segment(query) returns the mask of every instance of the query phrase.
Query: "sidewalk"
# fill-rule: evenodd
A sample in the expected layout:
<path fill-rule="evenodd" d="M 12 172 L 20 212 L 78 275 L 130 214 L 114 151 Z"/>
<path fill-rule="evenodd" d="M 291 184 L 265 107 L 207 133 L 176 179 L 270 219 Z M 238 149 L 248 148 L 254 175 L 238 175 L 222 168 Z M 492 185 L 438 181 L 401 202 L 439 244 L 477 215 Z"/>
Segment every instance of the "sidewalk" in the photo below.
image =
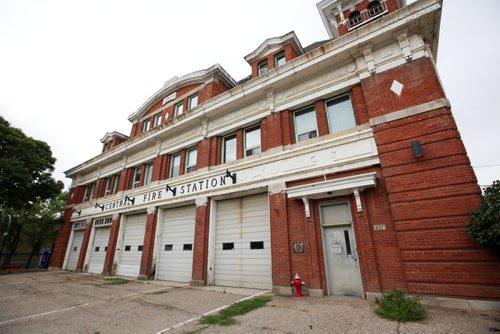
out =
<path fill-rule="evenodd" d="M 207 333 L 378 333 L 467 333 L 493 333 L 489 328 L 497 328 L 500 334 L 500 311 L 494 312 L 469 312 L 458 310 L 431 307 L 427 307 L 428 317 L 425 321 L 399 324 L 395 322 L 379 318 L 373 311 L 373 304 L 364 299 L 337 296 L 320 298 L 306 297 L 297 298 L 273 296 L 273 300 L 265 307 L 235 318 L 239 324 L 226 327 L 213 326 L 203 329 L 204 326 L 192 323 L 176 329 L 172 333 L 187 333 L 192 332 Z"/>

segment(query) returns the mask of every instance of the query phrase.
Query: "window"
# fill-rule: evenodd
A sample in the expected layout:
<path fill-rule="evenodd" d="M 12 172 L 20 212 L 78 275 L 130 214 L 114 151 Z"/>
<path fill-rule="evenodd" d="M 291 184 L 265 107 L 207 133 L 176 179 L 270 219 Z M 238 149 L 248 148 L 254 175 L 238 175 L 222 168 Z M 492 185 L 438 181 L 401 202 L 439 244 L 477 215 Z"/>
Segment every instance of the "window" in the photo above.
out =
<path fill-rule="evenodd" d="M 166 251 L 172 251 L 173 249 L 173 244 L 165 244 L 164 249 Z"/>
<path fill-rule="evenodd" d="M 294 113 L 294 120 L 296 137 L 296 141 L 299 142 L 314 138 L 318 136 L 317 124 L 315 111 L 313 106 L 305 109 L 298 111 Z"/>
<path fill-rule="evenodd" d="M 126 245 L 125 247 L 125 251 L 131 251 L 131 245 Z"/>
<path fill-rule="evenodd" d="M 362 23 L 363 21 L 363 19 L 360 12 L 358 10 L 354 10 L 349 16 L 349 27 L 351 28 L 356 26 Z"/>
<path fill-rule="evenodd" d="M 90 186 L 90 198 L 88 199 L 92 200 L 94 198 L 95 184 L 96 183 L 92 183 Z"/>
<path fill-rule="evenodd" d="M 285 53 L 283 50 L 275 55 L 274 60 L 275 66 L 276 68 L 285 64 L 286 62 Z"/>
<path fill-rule="evenodd" d="M 178 116 L 182 114 L 183 112 L 184 106 L 183 102 L 179 102 L 181 103 L 177 103 L 174 107 L 174 116 Z"/>
<path fill-rule="evenodd" d="M 139 252 L 143 250 L 143 245 L 138 245 L 137 250 L 138 252 L 139 250 Z"/>
<path fill-rule="evenodd" d="M 197 94 L 190 96 L 188 99 L 188 105 L 187 110 L 189 110 L 197 106 L 198 104 L 198 94 Z"/>
<path fill-rule="evenodd" d="M 111 192 L 112 178 L 110 177 L 109 176 L 106 180 L 105 192 L 104 196 L 107 196 L 111 194 Z"/>
<path fill-rule="evenodd" d="M 267 60 L 264 60 L 258 63 L 258 74 L 259 76 L 264 74 L 268 72 L 268 64 Z"/>
<path fill-rule="evenodd" d="M 186 158 L 186 173 L 196 171 L 197 167 L 196 168 L 197 160 L 197 148 L 192 148 L 187 151 Z"/>
<path fill-rule="evenodd" d="M 86 187 L 85 188 L 83 198 L 83 202 L 87 201 L 88 200 L 87 195 L 88 197 L 88 190 L 89 190 L 88 186 Z"/>
<path fill-rule="evenodd" d="M 192 251 L 192 244 L 183 244 L 183 250 L 186 251 Z"/>
<path fill-rule="evenodd" d="M 234 242 L 226 242 L 228 243 L 223 243 L 222 248 L 224 250 L 233 250 L 234 248 Z"/>
<path fill-rule="evenodd" d="M 141 171 L 141 167 L 135 167 L 133 175 L 132 188 L 136 188 L 140 186 Z"/>
<path fill-rule="evenodd" d="M 152 179 L 153 164 L 152 163 L 148 163 L 150 164 L 147 164 L 145 170 L 144 185 L 147 185 L 151 183 Z"/>
<path fill-rule="evenodd" d="M 370 2 L 370 3 L 367 7 L 368 16 L 371 18 L 376 16 L 384 12 L 384 8 L 380 3 L 378 0 L 377 0 Z"/>
<path fill-rule="evenodd" d="M 340 131 L 356 127 L 356 122 L 354 117 L 354 113 L 349 94 L 340 97 L 333 100 L 327 101 L 326 105 L 327 109 L 327 114 L 330 133 L 334 133 Z"/>
<path fill-rule="evenodd" d="M 262 241 L 251 241 L 250 244 L 250 249 L 264 249 L 264 242 Z"/>
<path fill-rule="evenodd" d="M 162 115 L 163 114 L 159 113 L 154 116 L 154 127 L 155 127 L 161 124 L 162 116 Z"/>
<path fill-rule="evenodd" d="M 259 126 L 258 126 L 246 129 L 245 130 L 245 156 L 249 156 L 260 153 L 261 151 L 261 131 Z"/>
<path fill-rule="evenodd" d="M 171 159 L 169 177 L 171 178 L 176 177 L 180 175 L 180 164 L 181 156 L 179 152 L 178 154 L 172 155 Z"/>
<path fill-rule="evenodd" d="M 145 132 L 149 130 L 150 126 L 150 119 L 147 119 L 143 121 L 142 133 L 143 132 Z"/>
<path fill-rule="evenodd" d="M 232 136 L 228 136 L 223 139 L 223 153 L 222 162 L 225 163 L 233 161 L 237 160 L 236 159 L 236 135 L 230 135 Z"/>
<path fill-rule="evenodd" d="M 115 194 L 117 193 L 120 180 L 120 175 L 118 174 L 119 175 L 115 175 L 114 180 L 113 189 L 112 193 Z"/>

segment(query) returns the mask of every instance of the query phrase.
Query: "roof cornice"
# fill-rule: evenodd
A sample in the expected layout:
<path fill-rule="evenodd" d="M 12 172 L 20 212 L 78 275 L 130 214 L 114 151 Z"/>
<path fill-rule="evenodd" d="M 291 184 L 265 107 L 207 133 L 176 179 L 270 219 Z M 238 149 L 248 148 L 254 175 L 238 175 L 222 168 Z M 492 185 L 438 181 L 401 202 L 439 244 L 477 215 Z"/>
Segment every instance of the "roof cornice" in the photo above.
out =
<path fill-rule="evenodd" d="M 250 63 L 256 60 L 265 56 L 268 51 L 277 49 L 282 47 L 288 43 L 291 42 L 297 52 L 299 56 L 303 54 L 303 49 L 294 31 L 292 31 L 282 36 L 276 37 L 266 39 L 259 47 L 252 52 L 243 58 L 249 63 Z"/>
<path fill-rule="evenodd" d="M 104 143 L 110 140 L 115 137 L 125 140 L 128 140 L 129 138 L 130 137 L 126 135 L 116 131 L 112 131 L 114 132 L 107 132 L 100 141 L 102 142 L 100 143 Z"/>
<path fill-rule="evenodd" d="M 192 72 L 181 77 L 180 78 L 175 76 L 165 82 L 164 86 L 143 103 L 136 112 L 132 113 L 127 119 L 131 122 L 136 122 L 156 103 L 164 97 L 183 87 L 193 84 L 206 82 L 215 76 L 230 88 L 234 88 L 237 84 L 235 80 L 224 70 L 220 64 L 216 64 L 206 69 Z"/>

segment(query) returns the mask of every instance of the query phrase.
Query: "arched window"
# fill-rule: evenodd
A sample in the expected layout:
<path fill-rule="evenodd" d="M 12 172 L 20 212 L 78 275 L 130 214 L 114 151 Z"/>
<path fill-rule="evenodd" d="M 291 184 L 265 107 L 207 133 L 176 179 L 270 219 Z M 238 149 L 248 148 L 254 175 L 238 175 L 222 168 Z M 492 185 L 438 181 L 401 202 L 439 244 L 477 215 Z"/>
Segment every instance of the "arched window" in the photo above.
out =
<path fill-rule="evenodd" d="M 351 12 L 349 16 L 349 24 L 351 28 L 363 22 L 363 20 L 360 11 L 356 10 L 352 12 Z"/>
<path fill-rule="evenodd" d="M 378 15 L 382 13 L 383 12 L 383 8 L 378 0 L 373 0 L 375 1 L 371 1 L 367 8 L 368 15 L 370 18 Z"/>

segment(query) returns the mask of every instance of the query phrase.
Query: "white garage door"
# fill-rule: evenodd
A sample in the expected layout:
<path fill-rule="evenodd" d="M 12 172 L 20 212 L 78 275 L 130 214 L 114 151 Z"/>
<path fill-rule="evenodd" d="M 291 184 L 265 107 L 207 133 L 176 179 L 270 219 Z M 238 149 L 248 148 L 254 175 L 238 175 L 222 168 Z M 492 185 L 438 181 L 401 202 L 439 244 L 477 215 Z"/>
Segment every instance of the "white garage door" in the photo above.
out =
<path fill-rule="evenodd" d="M 123 227 L 124 228 L 123 239 L 120 249 L 119 264 L 118 262 L 117 273 L 119 275 L 134 277 L 138 277 L 139 273 L 142 255 L 142 252 L 147 214 L 140 214 L 138 215 L 132 215 L 128 216 Z"/>
<path fill-rule="evenodd" d="M 96 228 L 92 245 L 88 267 L 88 272 L 93 273 L 102 273 L 109 239 L 110 231 L 110 227 L 104 227 L 100 228 Z"/>
<path fill-rule="evenodd" d="M 194 206 L 187 206 L 185 207 L 177 208 L 165 210 L 164 218 L 162 224 L 162 230 L 159 248 L 159 255 L 157 269 L 157 279 L 185 282 L 191 281 L 192 277 L 192 269 L 196 207 Z"/>
<path fill-rule="evenodd" d="M 218 201 L 216 211 L 215 280 L 215 285 L 268 289 L 272 287 L 271 252 L 269 212 L 267 194 L 262 194 L 240 198 Z"/>
<path fill-rule="evenodd" d="M 74 231 L 74 235 L 73 239 L 69 253 L 69 256 L 67 264 L 67 269 L 70 270 L 75 270 L 77 265 L 82 244 L 85 230 L 81 230 L 79 231 Z"/>

